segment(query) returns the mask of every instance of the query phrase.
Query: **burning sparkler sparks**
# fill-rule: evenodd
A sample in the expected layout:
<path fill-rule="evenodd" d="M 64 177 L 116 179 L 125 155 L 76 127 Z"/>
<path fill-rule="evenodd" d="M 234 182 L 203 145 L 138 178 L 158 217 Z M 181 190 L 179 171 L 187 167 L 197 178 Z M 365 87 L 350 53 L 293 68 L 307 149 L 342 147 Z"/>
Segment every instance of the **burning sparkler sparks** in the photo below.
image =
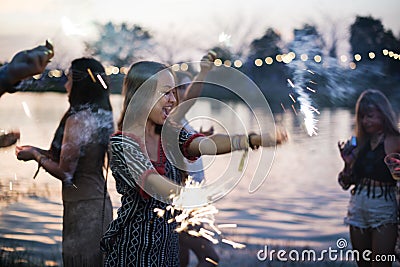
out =
<path fill-rule="evenodd" d="M 179 195 L 172 195 L 171 197 L 173 201 L 172 205 L 167 206 L 166 210 L 155 208 L 154 211 L 160 217 L 164 216 L 165 212 L 170 210 L 173 215 L 175 210 L 179 210 L 179 214 L 168 221 L 170 223 L 175 221 L 178 225 L 176 229 L 178 233 L 184 231 L 193 236 L 205 238 L 214 244 L 221 242 L 231 245 L 234 248 L 238 248 L 243 249 L 245 245 L 227 239 L 222 237 L 222 231 L 219 229 L 226 228 L 236 228 L 237 224 L 227 224 L 215 225 L 215 216 L 218 212 L 218 210 L 215 206 L 208 204 L 201 207 L 191 208 L 182 208 L 182 200 Z M 189 176 L 181 192 L 185 190 L 185 188 L 192 187 L 201 187 L 202 183 L 197 182 L 190 176 Z M 207 225 L 210 230 L 204 228 L 203 225 Z"/>
<path fill-rule="evenodd" d="M 207 261 L 217 266 L 219 264 L 217 262 L 210 258 L 206 257 L 206 261 Z"/>
<path fill-rule="evenodd" d="M 218 39 L 220 44 L 226 47 L 230 47 L 231 45 L 231 35 L 228 34 L 224 32 L 222 32 L 221 34 L 220 32 Z"/>
<path fill-rule="evenodd" d="M 23 100 L 22 104 L 24 111 L 27 117 L 30 118 L 32 117 L 28 104 L 24 101 Z"/>
<path fill-rule="evenodd" d="M 317 135 L 317 129 L 316 125 L 318 121 L 314 116 L 314 113 L 320 114 L 320 113 L 316 108 L 311 105 L 311 102 L 309 96 L 305 93 L 303 89 L 298 86 L 297 86 L 289 79 L 287 79 L 287 80 L 289 84 L 296 92 L 299 96 L 297 99 L 300 105 L 300 110 L 301 112 L 304 116 L 304 122 L 307 132 L 309 136 L 316 135 Z M 289 96 L 292 100 L 295 104 L 297 102 L 296 101 L 294 97 L 290 94 L 289 95 Z M 316 91 L 311 88 L 307 87 L 307 90 L 314 92 Z M 293 105 L 292 108 L 295 110 Z M 296 115 L 298 114 L 295 111 Z"/>

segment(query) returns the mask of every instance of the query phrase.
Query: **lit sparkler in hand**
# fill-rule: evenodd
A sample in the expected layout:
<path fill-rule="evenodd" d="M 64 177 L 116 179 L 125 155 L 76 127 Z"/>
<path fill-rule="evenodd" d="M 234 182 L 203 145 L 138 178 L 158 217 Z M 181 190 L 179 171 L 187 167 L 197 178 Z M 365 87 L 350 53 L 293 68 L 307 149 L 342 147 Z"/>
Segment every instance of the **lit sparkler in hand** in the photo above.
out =
<path fill-rule="evenodd" d="M 195 198 L 200 196 L 192 193 L 190 194 L 185 194 L 185 188 L 201 188 L 202 183 L 196 182 L 190 175 L 181 190 L 180 195 L 171 195 L 172 203 L 164 210 L 156 208 L 154 211 L 160 217 L 164 216 L 166 210 L 170 211 L 173 216 L 176 209 L 180 213 L 168 221 L 171 223 L 175 221 L 178 225 L 176 229 L 178 233 L 184 231 L 193 236 L 206 238 L 206 239 L 215 244 L 222 242 L 230 245 L 234 248 L 243 249 L 245 245 L 223 238 L 221 228 L 228 228 L 237 227 L 237 224 L 225 224 L 217 225 L 215 222 L 215 216 L 218 212 L 218 209 L 214 206 L 210 204 L 206 204 L 201 207 L 189 208 L 184 208 L 183 202 L 189 198 Z M 207 225 L 210 230 L 204 228 L 203 225 Z"/>

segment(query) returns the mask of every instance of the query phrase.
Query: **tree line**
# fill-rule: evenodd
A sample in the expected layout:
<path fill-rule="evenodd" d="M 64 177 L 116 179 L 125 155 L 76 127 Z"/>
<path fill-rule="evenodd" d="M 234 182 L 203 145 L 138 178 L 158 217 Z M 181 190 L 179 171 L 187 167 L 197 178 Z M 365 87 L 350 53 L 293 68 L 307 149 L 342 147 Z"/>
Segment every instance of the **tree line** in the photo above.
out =
<path fill-rule="evenodd" d="M 266 29 L 264 35 L 251 41 L 249 45 L 243 45 L 234 52 L 230 46 L 222 44 L 208 48 L 217 52 L 222 64 L 229 62 L 230 66 L 242 72 L 256 83 L 273 107 L 296 105 L 294 100 L 301 93 L 309 94 L 318 106 L 353 106 L 355 100 L 361 91 L 368 88 L 375 88 L 381 90 L 398 104 L 400 100 L 399 85 L 400 77 L 400 39 L 395 36 L 391 30 L 385 29 L 381 21 L 370 16 L 357 16 L 348 29 L 349 55 L 345 58 L 338 54 L 338 40 L 334 37 L 328 45 L 321 33 L 315 25 L 306 24 L 299 28 L 293 30 L 293 39 L 288 42 L 284 42 L 281 35 L 272 28 Z M 97 39 L 85 42 L 86 54 L 95 57 L 106 65 L 123 66 L 129 67 L 132 62 L 148 58 L 150 55 L 164 62 L 173 64 L 175 55 L 179 54 L 173 44 L 158 42 L 150 31 L 138 25 L 118 24 L 108 22 L 104 24 L 96 24 L 99 34 Z M 65 77 L 49 79 L 47 75 L 43 75 L 41 79 L 28 81 L 24 84 L 26 91 L 64 91 L 63 84 Z M 221 99 L 235 99 L 234 94 L 219 93 L 210 86 L 205 86 L 203 94 Z M 122 81 L 124 74 L 110 75 L 113 93 L 120 93 Z M 241 65 L 232 64 L 239 59 Z"/>

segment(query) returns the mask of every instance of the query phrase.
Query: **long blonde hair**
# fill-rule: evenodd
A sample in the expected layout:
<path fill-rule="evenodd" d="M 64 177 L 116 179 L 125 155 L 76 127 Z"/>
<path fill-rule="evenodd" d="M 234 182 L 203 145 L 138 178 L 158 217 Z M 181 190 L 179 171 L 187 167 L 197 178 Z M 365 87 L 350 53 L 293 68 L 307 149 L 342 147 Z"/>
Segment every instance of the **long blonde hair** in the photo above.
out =
<path fill-rule="evenodd" d="M 377 109 L 381 113 L 383 118 L 384 132 L 385 134 L 398 136 L 400 134 L 398 126 L 398 119 L 389 101 L 385 95 L 381 92 L 377 90 L 372 89 L 368 89 L 363 92 L 359 97 L 356 104 L 356 121 L 355 132 L 360 144 L 365 144 L 367 137 L 367 135 L 362 126 L 362 117 L 373 107 Z"/>

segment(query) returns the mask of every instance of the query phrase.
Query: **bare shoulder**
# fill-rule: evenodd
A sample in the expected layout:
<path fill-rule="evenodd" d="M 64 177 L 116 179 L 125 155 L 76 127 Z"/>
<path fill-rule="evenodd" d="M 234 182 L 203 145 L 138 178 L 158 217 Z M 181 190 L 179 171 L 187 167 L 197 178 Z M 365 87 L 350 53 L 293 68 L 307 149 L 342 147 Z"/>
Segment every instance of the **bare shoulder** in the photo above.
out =
<path fill-rule="evenodd" d="M 64 138 L 68 138 L 69 142 L 76 143 L 80 145 L 88 142 L 90 138 L 94 135 L 95 131 L 95 127 L 93 127 L 94 123 L 93 123 L 89 112 L 85 111 L 80 111 L 68 117 L 65 124 Z"/>
<path fill-rule="evenodd" d="M 80 112 L 73 114 L 68 117 L 66 121 L 66 127 L 79 127 L 83 126 L 84 123 L 89 117 L 86 111 L 81 111 Z"/>

